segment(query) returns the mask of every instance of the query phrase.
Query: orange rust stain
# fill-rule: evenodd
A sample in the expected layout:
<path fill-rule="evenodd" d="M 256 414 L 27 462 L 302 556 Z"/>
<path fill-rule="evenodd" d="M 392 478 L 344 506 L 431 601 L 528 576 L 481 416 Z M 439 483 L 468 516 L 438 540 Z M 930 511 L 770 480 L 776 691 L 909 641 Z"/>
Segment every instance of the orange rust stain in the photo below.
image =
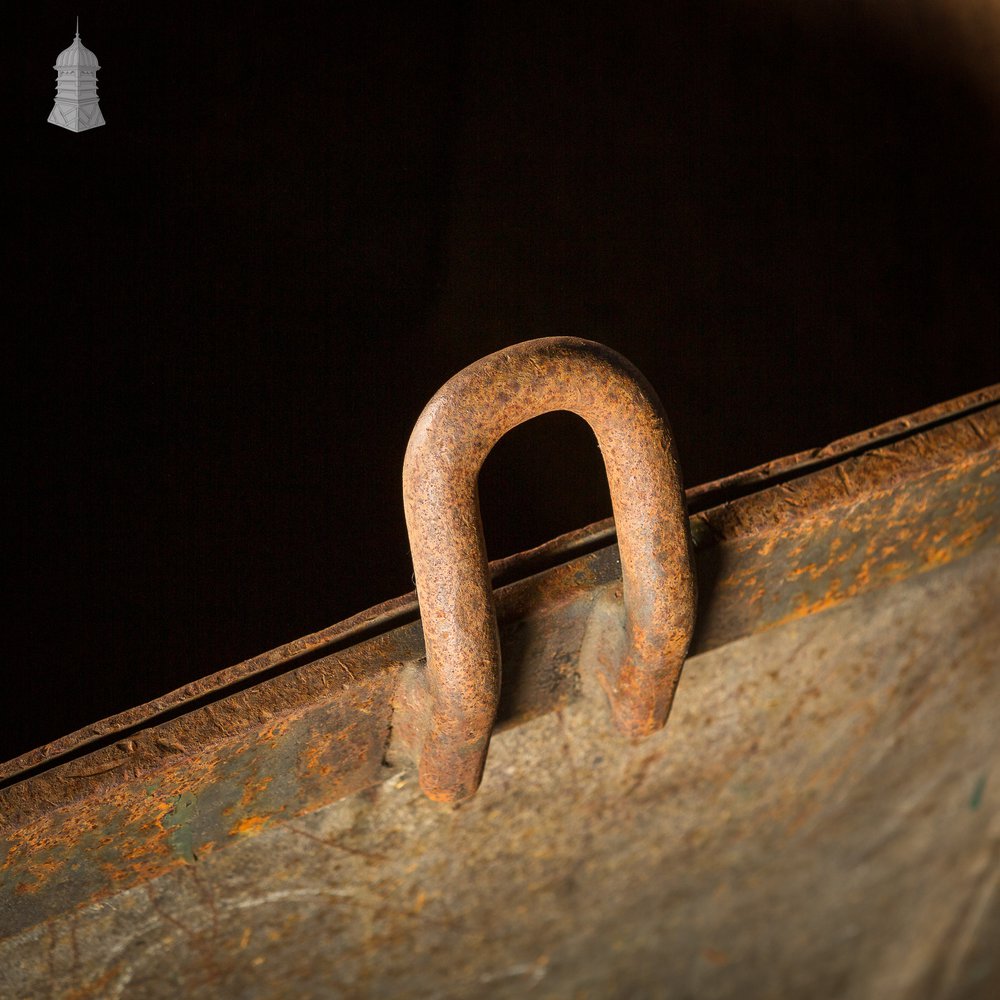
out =
<path fill-rule="evenodd" d="M 121 858 L 132 863 L 131 868 L 135 870 L 141 867 L 149 867 L 151 858 L 160 857 L 166 859 L 172 858 L 174 853 L 164 841 L 168 832 L 163 822 L 173 812 L 173 803 L 162 799 L 145 799 L 134 803 L 127 813 L 127 827 L 133 827 L 137 832 L 138 836 L 122 836 L 116 839 L 118 843 L 117 855 Z M 107 872 L 122 871 L 115 865 L 101 865 Z M 112 874 L 115 879 L 121 876 Z"/>
<path fill-rule="evenodd" d="M 43 878 L 53 875 L 64 867 L 66 862 L 60 858 L 54 858 L 49 861 L 38 861 L 28 862 L 28 871 L 37 878 Z"/>
<path fill-rule="evenodd" d="M 963 548 L 968 546 L 984 534 L 990 526 L 991 521 L 987 520 L 974 523 L 970 525 L 962 532 L 954 538 L 952 543 L 955 548 Z"/>
<path fill-rule="evenodd" d="M 825 574 L 829 567 L 829 563 L 820 565 L 814 564 L 810 564 L 788 571 L 787 576 L 790 579 L 796 579 L 808 574 L 812 580 L 816 580 Z"/>
<path fill-rule="evenodd" d="M 270 742 L 281 736 L 287 731 L 289 724 L 289 720 L 284 719 L 274 722 L 260 732 L 260 740 Z"/>
<path fill-rule="evenodd" d="M 879 577 L 881 580 L 892 581 L 902 579 L 909 575 L 909 565 L 904 561 L 893 560 L 883 564 Z"/>
<path fill-rule="evenodd" d="M 800 594 L 797 600 L 795 608 L 788 614 L 784 616 L 774 624 L 778 625 L 817 613 L 840 603 L 853 594 L 854 590 L 850 587 L 845 591 L 841 589 L 841 580 L 837 578 L 831 581 L 828 592 L 818 599 L 812 600 L 805 594 Z"/>
<path fill-rule="evenodd" d="M 250 816 L 244 818 L 235 824 L 230 830 L 230 835 L 240 835 L 253 834 L 259 832 L 267 822 L 268 816 Z"/>
<path fill-rule="evenodd" d="M 957 520 L 965 520 L 975 515 L 979 511 L 981 500 L 976 494 L 971 497 L 962 497 L 956 504 L 954 510 L 954 518 Z"/>
<path fill-rule="evenodd" d="M 26 866 L 26 874 L 35 880 L 34 882 L 23 882 L 18 884 L 16 891 L 20 894 L 36 892 L 45 884 L 46 880 L 52 877 L 64 867 L 65 861 L 61 859 L 38 861 L 29 861 Z"/>
<path fill-rule="evenodd" d="M 782 536 L 780 532 L 775 531 L 770 533 L 758 547 L 758 551 L 760 555 L 765 557 L 770 556 L 778 544 Z"/>
<path fill-rule="evenodd" d="M 150 858 L 151 856 L 170 857 L 173 852 L 161 841 L 166 831 L 162 831 L 154 838 L 129 838 L 122 841 L 117 852 L 122 859 L 130 862 Z"/>
<path fill-rule="evenodd" d="M 257 781 L 249 781 L 245 786 L 241 797 L 240 804 L 243 808 L 251 805 L 256 798 L 264 792 L 273 780 L 271 776 L 267 776 Z"/>
<path fill-rule="evenodd" d="M 310 743 L 303 752 L 302 757 L 305 771 L 310 774 L 326 777 L 332 772 L 331 764 L 323 762 L 323 755 L 327 748 L 325 739 L 320 739 Z"/>
<path fill-rule="evenodd" d="M 924 555 L 924 562 L 931 567 L 944 565 L 953 560 L 953 554 L 949 549 L 932 547 L 928 548 Z"/>
<path fill-rule="evenodd" d="M 182 859 L 176 858 L 172 860 L 131 861 L 125 868 L 110 862 L 101 862 L 100 868 L 114 886 L 114 892 L 156 877 L 176 868 L 184 866 L 187 862 Z"/>

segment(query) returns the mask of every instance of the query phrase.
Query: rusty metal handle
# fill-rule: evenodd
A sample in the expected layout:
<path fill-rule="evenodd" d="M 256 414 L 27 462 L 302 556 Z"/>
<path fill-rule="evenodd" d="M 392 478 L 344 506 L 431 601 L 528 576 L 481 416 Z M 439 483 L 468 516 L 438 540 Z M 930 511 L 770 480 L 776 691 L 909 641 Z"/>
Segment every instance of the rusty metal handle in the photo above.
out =
<path fill-rule="evenodd" d="M 403 471 L 404 503 L 426 649 L 430 716 L 419 755 L 420 787 L 435 801 L 456 801 L 472 795 L 478 787 L 499 702 L 500 648 L 478 499 L 478 473 L 488 453 L 506 432 L 528 420 L 549 411 L 566 410 L 579 414 L 593 429 L 604 458 L 618 535 L 626 617 L 627 653 L 607 686 L 617 727 L 630 737 L 646 736 L 665 724 L 694 624 L 695 585 L 690 556 L 690 537 L 679 467 L 669 426 L 654 390 L 628 361 L 604 345 L 576 338 L 560 337 L 528 341 L 486 357 L 455 375 L 427 404 L 410 437 Z"/>

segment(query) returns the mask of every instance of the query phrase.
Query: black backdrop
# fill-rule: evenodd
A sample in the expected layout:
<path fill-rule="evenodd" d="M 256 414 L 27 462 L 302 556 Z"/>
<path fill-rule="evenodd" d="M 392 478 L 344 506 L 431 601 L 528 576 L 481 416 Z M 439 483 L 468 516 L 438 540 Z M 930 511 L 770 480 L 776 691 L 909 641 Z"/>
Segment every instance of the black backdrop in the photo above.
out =
<path fill-rule="evenodd" d="M 854 4 L 679 0 L 645 5 L 380 4 L 170 5 L 30 3 L 6 11 L 7 273 L 9 568 L 1 759 L 411 589 L 398 475 L 409 430 L 427 397 L 459 367 L 512 341 L 565 332 L 603 340 L 629 356 L 661 391 L 691 484 L 831 439 L 997 380 L 1000 325 L 996 29 L 958 29 L 933 0 L 907 5 Z M 610 513 L 596 448 L 580 422 L 557 414 L 513 432 L 489 459 L 481 483 L 490 556 L 506 555 Z M 49 124 L 56 54 L 70 43 L 77 12 L 84 43 L 98 54 L 105 127 L 76 136 Z"/>

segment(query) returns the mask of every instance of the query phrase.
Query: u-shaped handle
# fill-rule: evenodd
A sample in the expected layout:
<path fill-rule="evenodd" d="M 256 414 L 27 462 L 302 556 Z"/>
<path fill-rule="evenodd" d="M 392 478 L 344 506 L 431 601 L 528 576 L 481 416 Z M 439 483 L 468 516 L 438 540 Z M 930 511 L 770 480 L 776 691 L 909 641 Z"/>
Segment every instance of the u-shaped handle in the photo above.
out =
<path fill-rule="evenodd" d="M 499 702 L 500 648 L 478 499 L 478 473 L 488 453 L 506 432 L 535 416 L 560 409 L 579 414 L 593 429 L 604 457 L 618 536 L 625 602 L 627 651 L 609 692 L 618 729 L 633 737 L 651 734 L 666 720 L 694 625 L 695 591 L 689 532 L 679 466 L 668 423 L 652 386 L 628 361 L 602 344 L 560 336 L 524 342 L 484 358 L 455 375 L 427 404 L 411 434 L 403 466 L 404 505 L 426 648 L 426 679 L 430 697 L 430 718 L 418 761 L 421 788 L 435 801 L 456 801 L 472 795 L 478 787 Z"/>

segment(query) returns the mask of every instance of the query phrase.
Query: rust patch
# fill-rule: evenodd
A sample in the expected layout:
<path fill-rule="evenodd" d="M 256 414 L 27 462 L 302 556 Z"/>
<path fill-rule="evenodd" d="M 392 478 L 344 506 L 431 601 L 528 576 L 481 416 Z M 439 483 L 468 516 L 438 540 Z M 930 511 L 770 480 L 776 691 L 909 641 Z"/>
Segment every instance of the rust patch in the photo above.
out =
<path fill-rule="evenodd" d="M 26 926 L 74 902 L 99 898 L 180 865 L 256 830 L 255 818 L 300 815 L 384 779 L 383 760 L 401 720 L 391 715 L 403 675 L 420 675 L 423 649 L 419 624 L 408 623 L 209 703 L 125 737 L 76 760 L 53 763 L 33 777 L 0 790 L 0 883 L 18 903 L 0 914 L 0 924 Z M 699 513 L 692 520 L 703 596 L 692 654 L 706 651 L 998 544 L 1000 406 L 845 459 L 846 476 L 833 467 L 811 472 L 788 489 L 782 484 Z M 505 726 L 558 709 L 574 696 L 581 645 L 597 596 L 621 586 L 620 564 L 613 534 L 605 524 L 551 545 L 568 556 L 564 564 L 506 584 L 495 593 L 507 681 Z M 182 830 L 173 809 L 183 795 L 198 803 Z M 576 555 L 574 547 L 588 538 L 603 540 L 599 547 Z M 495 565 L 501 578 L 519 564 L 517 558 Z"/>
<path fill-rule="evenodd" d="M 273 779 L 270 775 L 255 781 L 249 781 L 246 785 L 240 800 L 240 806 L 247 807 L 257 800 L 269 787 Z"/>
<path fill-rule="evenodd" d="M 252 834 L 258 832 L 265 826 L 269 819 L 267 816 L 249 816 L 240 820 L 234 825 L 230 831 L 230 835 L 241 835 Z"/>

